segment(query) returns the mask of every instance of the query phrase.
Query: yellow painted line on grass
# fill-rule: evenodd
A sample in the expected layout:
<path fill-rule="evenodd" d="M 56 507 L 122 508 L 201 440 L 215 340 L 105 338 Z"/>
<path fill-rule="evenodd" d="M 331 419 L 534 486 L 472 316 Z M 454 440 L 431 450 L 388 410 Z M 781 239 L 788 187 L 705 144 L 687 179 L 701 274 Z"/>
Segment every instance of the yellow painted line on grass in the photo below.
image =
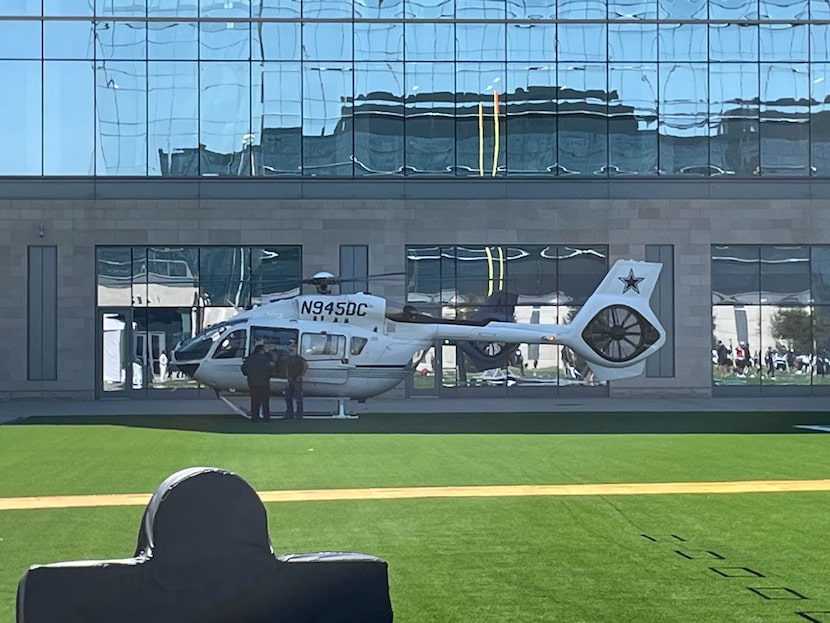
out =
<path fill-rule="evenodd" d="M 258 492 L 259 496 L 263 502 L 323 501 L 486 497 L 567 496 L 650 495 L 681 494 L 719 494 L 830 491 L 830 479 L 812 480 L 788 480 L 634 483 L 535 485 L 510 485 L 386 488 L 283 490 Z M 143 506 L 150 500 L 150 494 L 101 494 L 95 495 L 44 496 L 0 498 L 0 510 L 48 509 L 82 507 Z"/>

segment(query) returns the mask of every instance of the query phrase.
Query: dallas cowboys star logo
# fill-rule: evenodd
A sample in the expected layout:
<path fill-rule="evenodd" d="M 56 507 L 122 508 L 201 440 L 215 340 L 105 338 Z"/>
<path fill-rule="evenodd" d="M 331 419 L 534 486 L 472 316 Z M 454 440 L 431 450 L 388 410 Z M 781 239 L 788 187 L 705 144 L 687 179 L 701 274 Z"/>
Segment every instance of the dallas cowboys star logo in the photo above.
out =
<path fill-rule="evenodd" d="M 627 277 L 618 277 L 619 280 L 625 284 L 622 293 L 624 294 L 630 290 L 634 290 L 638 295 L 640 292 L 638 285 L 645 278 L 639 278 L 634 276 L 633 269 L 630 269 Z"/>

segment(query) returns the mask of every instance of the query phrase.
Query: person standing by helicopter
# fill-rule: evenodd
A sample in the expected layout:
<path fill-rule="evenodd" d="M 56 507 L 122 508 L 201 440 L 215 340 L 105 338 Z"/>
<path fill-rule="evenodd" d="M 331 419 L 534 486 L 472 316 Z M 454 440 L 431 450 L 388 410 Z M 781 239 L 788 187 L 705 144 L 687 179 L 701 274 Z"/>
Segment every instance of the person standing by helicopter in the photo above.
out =
<path fill-rule="evenodd" d="M 289 356 L 286 363 L 287 382 L 287 386 L 285 394 L 286 406 L 286 417 L 289 419 L 303 417 L 303 377 L 308 370 L 308 365 L 306 360 L 297 352 L 296 341 L 290 340 L 288 348 Z"/>
<path fill-rule="evenodd" d="M 259 421 L 261 411 L 261 420 L 266 422 L 270 421 L 270 379 L 273 368 L 271 357 L 266 353 L 263 344 L 257 344 L 250 356 L 245 359 L 241 367 L 242 373 L 246 376 L 250 393 L 251 407 L 251 419 L 253 423 Z"/>

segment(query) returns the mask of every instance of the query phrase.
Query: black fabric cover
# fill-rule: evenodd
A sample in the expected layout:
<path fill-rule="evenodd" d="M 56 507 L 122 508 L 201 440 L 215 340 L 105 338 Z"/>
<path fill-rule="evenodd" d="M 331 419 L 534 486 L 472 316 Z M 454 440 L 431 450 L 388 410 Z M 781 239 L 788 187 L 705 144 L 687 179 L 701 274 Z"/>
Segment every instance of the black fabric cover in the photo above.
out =
<path fill-rule="evenodd" d="M 225 470 L 201 467 L 185 469 L 170 476 L 157 488 L 145 510 L 139 532 L 135 556 L 129 559 L 67 562 L 29 567 L 18 584 L 16 623 L 259 623 L 274 622 L 339 623 L 388 623 L 393 617 L 389 594 L 386 562 L 376 557 L 359 553 L 337 552 L 274 556 L 268 536 L 266 510 L 256 493 L 243 478 Z"/>

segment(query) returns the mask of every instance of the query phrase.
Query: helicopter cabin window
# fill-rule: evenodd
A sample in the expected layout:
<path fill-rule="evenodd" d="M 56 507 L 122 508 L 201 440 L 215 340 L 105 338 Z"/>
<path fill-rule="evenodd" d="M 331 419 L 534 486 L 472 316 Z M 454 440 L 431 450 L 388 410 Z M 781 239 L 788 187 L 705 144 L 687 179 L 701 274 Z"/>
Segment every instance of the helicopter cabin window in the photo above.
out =
<path fill-rule="evenodd" d="M 237 329 L 222 339 L 213 356 L 214 359 L 219 359 L 242 358 L 245 354 L 245 350 L 247 333 L 245 329 Z"/>
<path fill-rule="evenodd" d="M 310 333 L 302 335 L 301 348 L 303 356 L 308 357 L 321 357 L 342 359 L 345 357 L 346 337 L 342 335 L 337 335 L 318 333 Z"/>
<path fill-rule="evenodd" d="M 290 342 L 296 343 L 298 332 L 296 329 L 289 329 L 277 327 L 252 327 L 251 332 L 251 351 L 257 343 L 264 345 L 266 351 L 283 351 L 287 353 L 288 346 Z"/>
<path fill-rule="evenodd" d="M 350 355 L 355 356 L 360 355 L 368 342 L 368 338 L 358 337 L 352 337 L 350 345 Z"/>

